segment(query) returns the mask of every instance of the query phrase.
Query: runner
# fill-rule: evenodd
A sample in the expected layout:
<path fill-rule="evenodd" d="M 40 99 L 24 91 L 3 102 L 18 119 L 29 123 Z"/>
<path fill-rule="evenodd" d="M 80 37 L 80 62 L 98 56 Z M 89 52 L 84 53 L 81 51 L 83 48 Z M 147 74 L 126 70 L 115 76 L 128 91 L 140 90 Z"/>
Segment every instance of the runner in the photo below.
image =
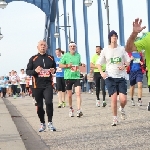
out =
<path fill-rule="evenodd" d="M 27 75 L 25 74 L 24 69 L 21 69 L 21 74 L 19 74 L 20 81 L 21 91 L 21 96 L 22 98 L 25 97 L 26 89 L 26 81 L 25 83 Z"/>
<path fill-rule="evenodd" d="M 138 105 L 141 106 L 142 106 L 142 99 L 141 101 L 142 95 L 142 87 L 143 77 L 143 73 L 145 73 L 145 71 L 143 67 L 144 63 L 143 57 L 141 53 L 138 53 L 136 50 L 131 53 L 129 53 L 129 55 L 131 60 L 130 67 L 129 65 L 127 71 L 129 75 L 130 87 L 131 102 L 132 106 L 135 106 L 134 97 L 133 99 L 134 93 L 135 84 L 139 85 L 138 86 Z"/>
<path fill-rule="evenodd" d="M 79 67 L 80 65 L 85 66 L 85 65 L 81 63 L 81 58 L 80 54 L 76 52 L 76 44 L 74 42 L 70 42 L 69 47 L 69 52 L 65 53 L 61 59 L 59 65 L 60 68 L 64 68 L 64 78 L 66 81 L 66 87 L 68 98 L 70 110 L 69 108 L 69 115 L 70 117 L 74 117 L 74 110 L 72 106 L 72 88 L 73 84 L 74 84 L 77 100 L 77 117 L 81 117 L 83 114 L 81 110 L 81 91 L 80 78 L 80 74 Z"/>
<path fill-rule="evenodd" d="M 93 89 L 94 91 L 93 87 L 94 79 L 94 74 L 92 69 L 90 69 L 90 71 L 87 76 L 87 78 L 89 86 L 89 93 L 92 94 L 93 94 Z"/>
<path fill-rule="evenodd" d="M 103 98 L 103 102 L 102 106 L 105 107 L 107 105 L 105 99 L 106 95 L 105 84 L 105 80 L 102 78 L 101 77 L 100 73 L 96 65 L 96 63 L 100 56 L 100 54 L 102 50 L 101 46 L 96 46 L 96 54 L 92 57 L 90 65 L 91 68 L 94 69 L 94 78 L 96 86 L 96 98 L 97 96 L 96 102 L 96 106 L 99 107 L 100 107 L 100 96 L 99 98 L 100 91 L 100 87 L 101 87 Z M 104 72 L 105 70 L 105 64 L 103 64 L 102 69 Z"/>
<path fill-rule="evenodd" d="M 11 73 L 10 79 L 9 80 L 11 81 L 13 94 L 14 99 L 16 99 L 17 95 L 17 90 L 18 82 L 18 78 L 16 72 L 17 71 L 12 70 Z"/>
<path fill-rule="evenodd" d="M 102 52 L 101 53 L 100 57 L 97 62 L 97 66 L 99 70 L 101 75 L 105 80 L 106 86 L 108 90 L 109 95 L 111 95 L 111 105 L 113 116 L 113 121 L 112 126 L 116 126 L 118 122 L 117 117 L 117 94 L 119 94 L 120 104 L 121 105 L 119 110 L 121 111 L 121 117 L 122 119 L 126 119 L 126 117 L 124 109 L 125 106 L 127 101 L 127 87 L 125 65 L 126 63 L 127 67 L 130 63 L 130 59 L 124 48 L 120 46 L 118 46 L 117 42 L 118 36 L 116 32 L 115 31 L 111 31 L 108 36 L 109 42 L 110 40 L 110 45 L 107 46 L 109 47 L 104 48 Z M 102 64 L 106 64 L 106 72 L 103 72 L 102 68 Z"/>
<path fill-rule="evenodd" d="M 48 130 L 52 131 L 56 131 L 55 127 L 54 127 L 52 122 L 53 112 L 53 87 L 52 72 L 54 75 L 56 68 L 56 64 L 54 60 L 53 56 L 46 54 L 47 47 L 47 43 L 44 41 L 40 41 L 38 44 L 37 49 L 38 47 L 38 54 L 33 56 L 29 59 L 29 63 L 28 63 L 26 71 L 27 75 L 32 76 L 33 80 L 33 84 L 34 92 L 35 99 L 37 103 L 37 113 L 41 123 L 41 128 L 40 126 L 39 132 L 41 132 L 45 130 L 46 129 L 45 118 L 45 112 L 43 108 L 43 99 L 45 99 L 46 109 L 47 114 L 48 118 Z"/>
<path fill-rule="evenodd" d="M 133 25 L 133 29 L 131 30 L 133 30 L 130 36 L 127 41 L 126 46 L 125 48 L 127 52 L 131 52 L 135 50 L 138 50 L 138 52 L 142 52 L 140 51 L 145 50 L 146 64 L 148 71 L 148 85 L 150 85 L 150 70 L 149 72 L 150 68 L 150 32 L 148 32 L 144 33 L 141 37 L 137 38 L 138 33 L 143 32 L 141 31 L 147 27 L 145 26 L 142 27 L 142 25 L 141 27 L 142 21 L 143 20 L 138 18 L 134 20 Z"/>
<path fill-rule="evenodd" d="M 66 92 L 65 87 L 64 73 L 64 69 L 60 68 L 59 67 L 59 63 L 61 59 L 62 56 L 61 49 L 56 49 L 56 52 L 55 50 L 56 55 L 55 60 L 57 69 L 56 72 L 56 85 L 58 93 L 58 98 L 59 102 L 58 104 L 58 108 L 64 107 L 66 106 L 65 99 L 65 90 Z"/>

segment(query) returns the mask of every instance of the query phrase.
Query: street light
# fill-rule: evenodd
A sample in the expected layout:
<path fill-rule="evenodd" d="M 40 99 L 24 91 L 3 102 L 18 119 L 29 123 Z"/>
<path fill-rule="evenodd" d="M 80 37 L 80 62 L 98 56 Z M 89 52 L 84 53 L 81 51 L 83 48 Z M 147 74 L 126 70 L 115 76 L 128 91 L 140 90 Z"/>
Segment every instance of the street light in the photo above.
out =
<path fill-rule="evenodd" d="M 5 7 L 6 9 L 7 3 L 4 1 L 6 0 L 0 0 L 0 8 L 4 9 Z"/>
<path fill-rule="evenodd" d="M 3 35 L 1 33 L 1 27 L 0 29 L 0 41 L 3 37 Z"/>
<path fill-rule="evenodd" d="M 107 21 L 108 31 L 108 35 L 110 32 L 110 21 L 109 18 L 110 20 L 109 13 L 109 5 L 108 0 L 106 0 L 106 4 L 104 1 L 105 0 L 103 0 L 106 11 L 107 15 Z M 108 43 L 109 45 L 109 41 L 108 39 Z"/>
<path fill-rule="evenodd" d="M 57 38 L 61 37 L 60 36 L 60 35 L 57 31 L 55 34 L 54 32 L 54 37 Z"/>
<path fill-rule="evenodd" d="M 91 0 L 85 0 L 84 3 L 86 7 L 90 7 L 92 5 L 93 1 Z"/>

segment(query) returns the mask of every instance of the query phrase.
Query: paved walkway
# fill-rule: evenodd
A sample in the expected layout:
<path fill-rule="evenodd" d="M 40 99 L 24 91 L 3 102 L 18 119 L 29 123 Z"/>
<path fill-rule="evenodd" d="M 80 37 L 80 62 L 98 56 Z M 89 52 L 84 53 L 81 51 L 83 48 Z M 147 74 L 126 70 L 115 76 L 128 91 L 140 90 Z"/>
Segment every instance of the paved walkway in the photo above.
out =
<path fill-rule="evenodd" d="M 150 140 L 150 113 L 147 109 L 147 105 L 149 100 L 150 100 L 149 96 L 148 89 L 144 89 L 143 93 L 143 106 L 139 107 L 137 106 L 132 106 L 129 100 L 126 109 L 127 116 L 127 120 L 123 121 L 119 119 L 120 121 L 119 125 L 115 127 L 111 126 L 112 121 L 112 117 L 110 105 L 110 101 L 108 95 L 106 100 L 108 104 L 105 108 L 101 107 L 99 108 L 95 107 L 95 96 L 87 93 L 82 93 L 83 101 L 82 108 L 84 115 L 82 118 L 73 117 L 75 118 L 69 118 L 68 113 L 68 107 L 59 109 L 57 106 L 58 103 L 57 96 L 54 96 L 54 120 L 53 118 L 54 125 L 57 129 L 57 132 L 50 132 L 46 131 L 42 133 L 38 133 L 39 123 L 39 119 L 37 118 L 36 109 L 32 102 L 32 100 L 29 96 L 24 99 L 18 98 L 17 99 L 9 98 L 8 99 L 17 109 L 20 113 L 26 120 L 45 143 L 49 148 L 51 150 L 135 150 L 149 150 Z M 76 101 L 74 96 L 73 101 L 74 109 L 76 109 Z M 135 96 L 135 100 L 137 100 L 137 96 Z M 16 148 L 10 150 L 18 150 Z M 9 114 L 4 120 L 8 117 L 9 119 Z M 119 112 L 117 116 L 120 116 Z M 119 108 L 119 101 L 118 106 Z M 1 140 L 0 143 L 1 146 Z"/>
<path fill-rule="evenodd" d="M 5 105 L 2 99 L 0 99 L 0 150 L 26 150 L 25 146 L 15 125 L 14 122 L 13 122 L 8 110 Z"/>

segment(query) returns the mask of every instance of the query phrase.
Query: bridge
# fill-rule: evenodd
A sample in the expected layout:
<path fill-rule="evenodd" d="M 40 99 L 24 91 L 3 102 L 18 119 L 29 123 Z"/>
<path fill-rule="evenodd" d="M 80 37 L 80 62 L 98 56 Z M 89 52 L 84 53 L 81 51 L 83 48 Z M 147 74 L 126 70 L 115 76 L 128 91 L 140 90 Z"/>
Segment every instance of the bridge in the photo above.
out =
<path fill-rule="evenodd" d="M 68 51 L 68 33 L 67 27 L 69 27 L 67 20 L 67 10 L 66 3 L 67 5 L 67 0 L 0 0 L 0 7 L 6 8 L 5 7 L 10 3 L 16 1 L 23 1 L 34 5 L 42 10 L 45 14 L 45 19 L 44 40 L 47 41 L 48 45 L 48 53 L 52 55 L 55 55 L 54 51 L 55 51 L 57 44 L 61 49 L 61 38 L 59 28 L 59 15 L 60 17 L 59 10 L 59 6 L 60 1 L 63 5 L 60 7 L 63 7 L 63 14 L 64 23 L 65 39 L 66 51 Z M 84 26 L 85 44 L 85 48 L 87 72 L 89 72 L 90 66 L 89 42 L 88 33 L 88 16 L 87 11 L 88 7 L 92 5 L 92 0 L 80 0 L 80 2 L 76 0 L 70 0 L 72 3 L 71 10 L 72 8 L 73 34 L 74 36 L 72 40 L 77 43 L 77 34 L 78 32 L 76 14 L 77 8 L 76 6 L 78 2 L 78 5 L 83 5 L 83 14 Z M 107 17 L 108 33 L 110 29 L 109 16 L 109 1 L 107 0 L 97 0 L 97 9 L 98 14 L 96 15 L 99 17 L 94 19 L 98 19 L 99 39 L 99 43 L 103 48 L 104 46 L 104 39 L 103 22 L 103 18 L 106 17 L 102 15 L 102 5 L 105 5 L 105 7 L 107 11 Z M 117 1 L 118 9 L 118 17 L 119 23 L 118 21 L 119 27 L 119 41 L 120 45 L 124 46 L 125 45 L 124 32 L 124 17 L 123 4 L 123 0 L 115 0 Z M 147 1 L 147 9 L 148 29 L 150 32 L 150 1 L 148 0 Z"/>

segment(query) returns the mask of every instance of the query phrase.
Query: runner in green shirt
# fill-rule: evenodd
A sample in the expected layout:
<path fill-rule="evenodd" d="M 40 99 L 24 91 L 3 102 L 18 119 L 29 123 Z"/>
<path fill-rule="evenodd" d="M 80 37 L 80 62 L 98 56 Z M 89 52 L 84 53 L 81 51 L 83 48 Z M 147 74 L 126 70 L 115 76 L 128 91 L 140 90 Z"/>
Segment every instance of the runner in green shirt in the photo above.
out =
<path fill-rule="evenodd" d="M 144 29 L 147 27 L 143 26 L 145 27 L 141 27 L 142 21 L 141 19 L 135 19 L 135 21 L 133 23 L 133 30 L 128 40 L 127 39 L 126 50 L 127 52 L 131 52 L 135 50 L 138 50 L 139 52 L 143 50 L 145 50 L 146 64 L 146 65 L 148 69 L 148 85 L 150 85 L 150 32 L 145 33 L 141 36 L 143 37 L 137 38 L 138 33 L 139 33 Z"/>
<path fill-rule="evenodd" d="M 101 46 L 96 46 L 96 54 L 94 54 L 91 60 L 90 67 L 94 69 L 94 78 L 96 86 L 96 98 L 97 96 L 96 102 L 96 106 L 99 107 L 100 107 L 100 100 L 99 96 L 100 90 L 100 84 L 101 82 L 101 87 L 103 98 L 103 102 L 102 106 L 105 107 L 107 105 L 105 99 L 106 95 L 105 86 L 105 80 L 102 78 L 101 77 L 100 73 L 97 67 L 96 68 L 96 63 L 100 56 L 101 50 L 102 50 Z M 102 68 L 104 72 L 106 67 L 104 64 L 102 67 Z"/>
<path fill-rule="evenodd" d="M 76 52 L 76 44 L 74 42 L 70 42 L 69 47 L 69 52 L 65 53 L 62 57 L 60 61 L 59 66 L 60 68 L 64 68 L 64 78 L 66 81 L 66 88 L 68 96 L 69 105 L 70 109 L 69 112 L 69 116 L 72 117 L 74 116 L 74 111 L 72 105 L 72 86 L 74 85 L 76 93 L 77 99 L 77 117 L 81 117 L 83 114 L 81 110 L 81 92 L 80 77 L 80 73 L 79 66 L 84 66 L 85 68 L 85 65 L 81 63 L 81 58 L 80 54 Z"/>

